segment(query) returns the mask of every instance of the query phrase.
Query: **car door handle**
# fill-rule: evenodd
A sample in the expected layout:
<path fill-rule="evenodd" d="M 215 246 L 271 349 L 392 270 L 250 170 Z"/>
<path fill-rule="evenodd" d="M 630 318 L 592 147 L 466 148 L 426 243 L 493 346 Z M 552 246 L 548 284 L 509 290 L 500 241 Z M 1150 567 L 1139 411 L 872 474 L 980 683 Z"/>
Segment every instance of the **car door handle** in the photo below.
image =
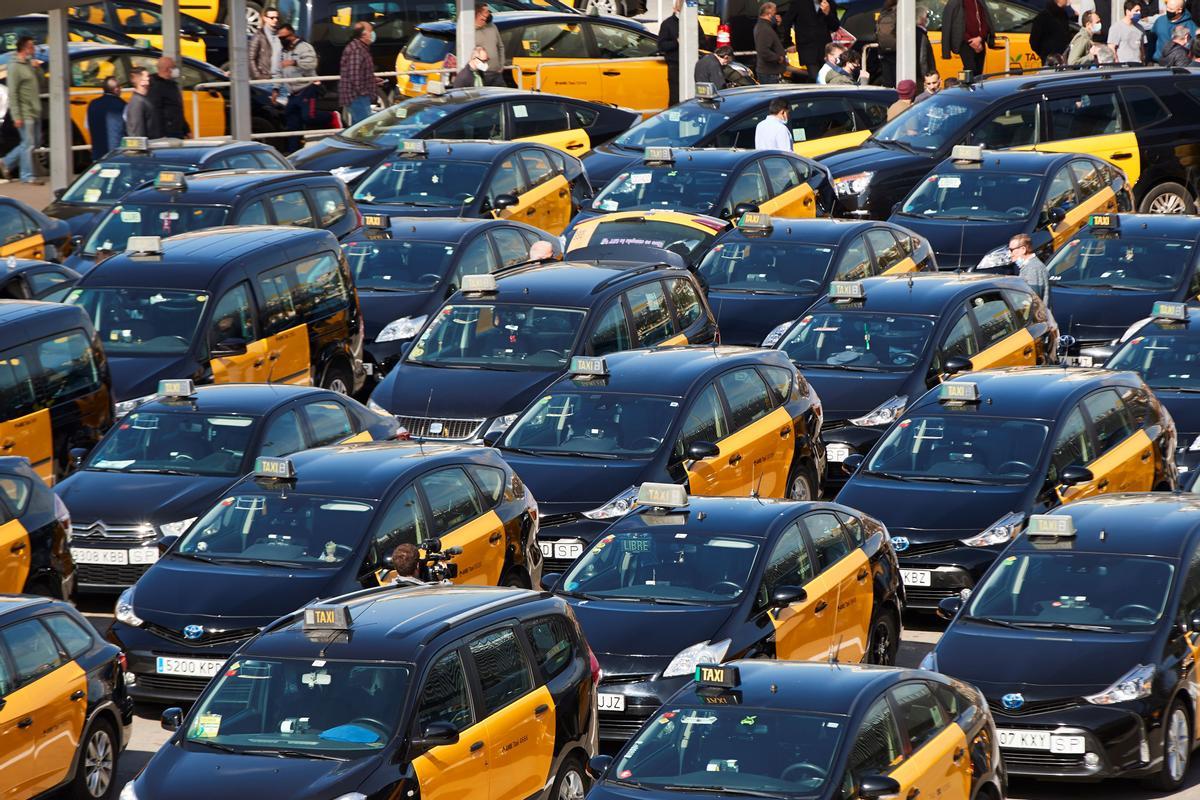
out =
<path fill-rule="evenodd" d="M 791 434 L 792 431 L 790 427 L 785 428 L 780 430 L 779 436 L 784 439 L 788 438 Z"/>
<path fill-rule="evenodd" d="M 72 99 L 70 102 L 71 105 L 86 105 L 87 101 L 79 99 Z"/>
<path fill-rule="evenodd" d="M 503 537 L 501 533 L 497 532 L 492 534 L 489 538 L 489 543 L 496 544 L 500 542 Z"/>
<path fill-rule="evenodd" d="M 537 209 L 534 207 L 530 207 L 526 212 L 527 216 L 531 216 L 537 213 Z"/>
<path fill-rule="evenodd" d="M 10 552 L 14 553 L 18 553 L 26 548 L 26 544 L 23 542 L 19 542 L 14 544 L 10 547 Z"/>
<path fill-rule="evenodd" d="M 1027 346 L 1023 351 L 1023 356 L 1029 356 L 1033 354 L 1034 350 L 1033 346 Z"/>
<path fill-rule="evenodd" d="M 742 460 L 743 456 L 740 454 L 735 454 L 731 456 L 728 462 L 731 466 L 738 464 Z"/>
<path fill-rule="evenodd" d="M 560 197 L 564 197 L 568 194 L 567 190 L 563 189 L 558 192 L 558 196 Z"/>
<path fill-rule="evenodd" d="M 1149 460 L 1152 456 L 1152 451 L 1147 451 L 1141 454 L 1141 461 L 1145 462 Z"/>
<path fill-rule="evenodd" d="M 818 613 L 822 612 L 828 608 L 828 604 L 825 600 L 821 600 L 815 605 L 813 609 L 814 613 Z"/>
<path fill-rule="evenodd" d="M 484 747 L 484 741 L 475 741 L 470 747 L 470 752 L 476 752 L 480 750 Z"/>
<path fill-rule="evenodd" d="M 281 355 L 279 351 L 272 351 L 268 356 L 269 360 L 274 361 L 279 359 Z"/>
<path fill-rule="evenodd" d="M 1101 490 L 1106 489 L 1109 485 L 1108 479 L 1103 479 L 1098 483 L 1097 488 Z"/>
<path fill-rule="evenodd" d="M 915 800 L 920 794 L 920 790 L 916 788 L 912 788 L 906 796 L 906 800 Z"/>
<path fill-rule="evenodd" d="M 571 143 L 566 146 L 566 149 L 571 150 L 575 150 L 583 148 L 585 145 L 582 143 Z"/>
<path fill-rule="evenodd" d="M 1122 153 L 1115 153 L 1110 157 L 1114 160 L 1124 160 L 1132 158 L 1132 153 L 1126 152 Z"/>
<path fill-rule="evenodd" d="M 535 710 L 535 716 L 539 716 L 549 710 L 549 704 L 540 704 Z"/>
<path fill-rule="evenodd" d="M 33 721 L 32 717 L 26 717 L 17 722 L 17 727 L 22 729 L 30 727 L 32 725 Z"/>
<path fill-rule="evenodd" d="M 12 449 L 15 445 L 15 440 L 11 438 L 3 440 L 0 444 L 0 448 L 7 450 Z"/>
<path fill-rule="evenodd" d="M 77 690 L 70 695 L 70 701 L 78 701 L 84 698 L 86 694 L 84 690 Z"/>
<path fill-rule="evenodd" d="M 612 70 L 607 70 L 602 72 L 603 75 L 612 77 L 619 76 L 622 74 L 620 71 Z"/>
<path fill-rule="evenodd" d="M 964 748 L 958 747 L 954 752 L 952 757 L 953 761 L 957 762 L 961 761 L 966 752 Z"/>
<path fill-rule="evenodd" d="M 870 574 L 870 570 L 865 567 L 859 571 L 857 575 L 857 580 L 861 582 L 865 580 Z"/>

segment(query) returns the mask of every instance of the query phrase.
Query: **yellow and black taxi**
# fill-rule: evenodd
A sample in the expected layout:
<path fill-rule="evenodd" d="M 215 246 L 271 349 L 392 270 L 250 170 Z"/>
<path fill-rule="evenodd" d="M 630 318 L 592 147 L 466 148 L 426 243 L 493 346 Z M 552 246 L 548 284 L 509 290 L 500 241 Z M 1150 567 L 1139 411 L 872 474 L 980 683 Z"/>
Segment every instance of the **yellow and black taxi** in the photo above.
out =
<path fill-rule="evenodd" d="M 618 173 L 637 166 L 648 146 L 685 147 L 754 148 L 756 125 L 767 117 L 770 101 L 779 98 L 785 99 L 791 104 L 787 124 L 791 132 L 794 153 L 812 158 L 859 145 L 887 120 L 887 109 L 897 98 L 894 90 L 882 87 L 787 85 L 777 84 L 726 89 L 682 102 L 643 121 L 616 137 L 612 142 L 595 148 L 582 158 L 590 178 L 598 184 L 605 184 Z"/>
<path fill-rule="evenodd" d="M 1031 366 L 1057 362 L 1058 326 L 1046 306 L 1024 281 L 1014 277 L 971 274 L 945 274 L 869 279 L 858 282 L 833 282 L 827 297 L 814 304 L 774 345 L 792 360 L 820 397 L 824 415 L 821 439 L 828 465 L 826 483 L 840 484 L 846 479 L 839 466 L 854 454 L 865 455 L 909 404 L 950 376 L 961 372 L 1008 366 Z"/>
<path fill-rule="evenodd" d="M 386 582 L 394 549 L 402 543 L 414 544 L 435 558 L 450 559 L 456 583 L 533 587 L 541 579 L 541 558 L 536 544 L 537 505 L 531 493 L 493 450 L 451 445 L 428 446 L 395 442 L 328 446 L 296 453 L 286 458 L 258 457 L 252 473 L 234 484 L 176 540 L 168 543 L 160 558 L 117 600 L 115 621 L 108 636 L 130 656 L 131 691 L 138 700 L 192 700 L 232 652 L 271 621 L 319 597 L 327 597 Z"/>
<path fill-rule="evenodd" d="M 290 170 L 240 169 L 189 174 L 183 169 L 159 170 L 153 181 L 128 193 L 102 215 L 83 242 L 64 263 L 84 274 L 108 257 L 127 250 L 131 237 L 165 237 L 223 226 L 277 225 L 328 230 L 341 240 L 361 227 L 360 215 L 344 183 L 325 173 Z"/>
<path fill-rule="evenodd" d="M 364 175 L 354 190 L 354 199 L 365 214 L 399 214 L 424 217 L 464 217 L 514 220 L 530 224 L 555 236 L 562 234 L 592 191 L 580 160 L 553 147 L 533 142 L 453 141 L 404 139 L 393 153 Z"/>
<path fill-rule="evenodd" d="M 722 234 L 707 250 L 696 271 L 708 291 L 710 305 L 715 308 L 724 343 L 772 346 L 791 323 L 826 293 L 832 281 L 852 281 L 878 275 L 892 275 L 936 270 L 939 264 L 929 243 L 924 238 L 894 224 L 880 221 L 816 220 L 791 220 L 760 213 L 746 213 L 737 218 L 736 225 Z"/>
<path fill-rule="evenodd" d="M 479 87 L 453 90 L 403 99 L 344 130 L 310 144 L 289 156 L 289 160 L 299 169 L 327 170 L 353 186 L 367 171 L 393 155 L 402 140 L 411 139 L 471 140 L 478 139 L 535 142 L 555 147 L 577 157 L 616 136 L 640 118 L 636 113 L 610 105 L 509 88 Z"/>
<path fill-rule="evenodd" d="M 716 322 L 694 275 L 684 267 L 623 262 L 566 262 L 518 267 L 493 275 L 464 276 L 461 288 L 429 320 L 402 357 L 370 396 L 372 409 L 394 414 L 411 437 L 447 441 L 480 441 L 500 434 L 544 389 L 567 372 L 573 356 L 598 357 L 625 350 L 662 345 L 713 343 L 717 338 Z"/>
<path fill-rule="evenodd" d="M 1117 169 L 1100 184 L 1112 183 L 1122 172 L 1132 190 L 1136 209 L 1144 213 L 1191 213 L 1200 194 L 1188 155 L 1197 147 L 1196 132 L 1191 122 L 1200 89 L 1200 74 L 1180 73 L 1161 68 L 1121 68 L 1117 69 L 1077 70 L 985 79 L 941 91 L 884 125 L 860 147 L 821 158 L 833 174 L 842 213 L 888 218 L 897 204 L 961 143 L 992 149 L 1021 149 L 1095 156 L 1111 163 Z M 1085 199 L 1077 195 L 1074 206 Z"/>
<path fill-rule="evenodd" d="M 598 696 L 601 740 L 625 741 L 691 677 L 698 666 L 740 658 L 776 658 L 780 660 L 893 663 L 899 645 L 903 596 L 896 555 L 882 524 L 848 508 L 829 503 L 689 496 L 683 485 L 642 483 L 633 512 L 612 524 L 566 573 L 544 579 L 573 609 L 603 669 Z"/>
<path fill-rule="evenodd" d="M 647 147 L 639 164 L 615 175 L 596 195 L 590 205 L 582 209 L 580 220 L 610 212 L 667 209 L 705 214 L 731 220 L 747 212 L 757 212 L 787 218 L 810 218 L 829 215 L 834 205 L 834 193 L 830 172 L 815 161 L 789 153 L 762 150 Z"/>
<path fill-rule="evenodd" d="M 14 51 L 20 38 L 30 36 L 37 42 L 45 42 L 49 40 L 48 15 L 42 14 L 25 14 L 0 19 L 0 52 Z M 137 46 L 138 40 L 118 30 L 89 22 L 78 18 L 69 18 L 67 26 L 67 41 L 95 42 L 105 44 L 117 44 L 127 46 Z"/>
<path fill-rule="evenodd" d="M 335 798 L 415 797 L 448 800 L 476 794 L 507 800 L 583 797 L 586 763 L 596 750 L 595 686 L 600 671 L 568 606 L 558 597 L 519 589 L 440 585 L 379 587 L 335 597 L 286 614 L 240 648 L 224 665 L 185 718 L 180 708 L 166 709 L 162 725 L 175 733 L 124 791 L 123 800 L 169 796 L 194 800 L 222 793 L 320 800 Z"/>
<path fill-rule="evenodd" d="M 0 571 L 0 595 L 27 592 L 68 600 L 74 594 L 76 571 L 69 548 L 71 536 L 71 517 L 63 504 L 23 457 L 0 456 L 0 551 L 5 552 Z"/>
<path fill-rule="evenodd" d="M 241 477 L 251 472 L 258 456 L 279 457 L 301 450 L 341 442 L 379 441 L 396 438 L 399 428 L 392 418 L 378 415 L 350 398 L 325 389 L 274 384 L 236 384 L 195 388 L 189 380 L 164 380 L 156 396 L 125 415 L 90 452 L 82 448 L 73 451 L 78 467 L 54 489 L 73 517 L 71 551 L 81 592 L 119 591 L 133 584 L 158 558 L 162 540 L 180 535 Z"/>
<path fill-rule="evenodd" d="M 63 790 L 68 797 L 106 800 L 115 796 L 119 759 L 130 741 L 134 705 L 125 688 L 125 656 L 114 646 L 102 640 L 88 620 L 68 603 L 26 595 L 0 594 L 0 757 L 3 761 L 5 795 L 15 798 L 41 797 L 54 790 Z"/>
<path fill-rule="evenodd" d="M 188 378 L 198 385 L 213 383 L 283 383 L 317 385 L 348 395 L 360 390 L 366 378 L 362 365 L 363 323 L 349 268 L 337 240 L 329 231 L 279 226 L 230 226 L 184 234 L 163 240 L 153 236 L 129 238 L 130 251 L 109 258 L 86 275 L 66 296 L 66 302 L 84 309 L 95 326 L 109 359 L 118 414 L 127 412 L 154 395 L 161 379 Z"/>
<path fill-rule="evenodd" d="M 1094 356 L 1080 356 L 1080 350 L 1109 343 L 1119 337 L 1130 325 L 1148 316 L 1157 301 L 1188 304 L 1200 301 L 1200 219 L 1193 216 L 1149 214 L 1096 214 L 1047 264 L 1051 308 L 1057 318 L 1066 324 L 1063 331 L 1070 362 L 1090 367 Z"/>
<path fill-rule="evenodd" d="M 608 255 L 619 258 L 623 255 L 635 257 L 640 253 L 649 254 L 644 248 L 653 248 L 677 253 L 688 265 L 695 265 L 717 236 L 730 227 L 730 221 L 700 214 L 663 209 L 659 210 L 616 212 L 582 220 L 571 227 L 565 247 L 568 257 L 579 258 Z"/>
<path fill-rule="evenodd" d="M 1200 499 L 1192 493 L 1115 495 L 1084 500 L 1031 519 L 1023 535 L 1010 544 L 968 600 L 952 596 L 943 601 L 938 612 L 953 620 L 924 665 L 976 686 L 985 697 L 995 719 L 998 741 L 1009 774 L 1090 780 L 1138 776 L 1160 792 L 1174 792 L 1182 785 L 1197 739 L 1197 652 L 1200 648 L 1200 605 L 1195 588 L 1200 580 Z"/>
<path fill-rule="evenodd" d="M 0 261 L 0 299 L 57 301 L 61 299 L 65 294 L 81 277 L 79 273 L 60 264 L 33 259 L 18 258 L 10 256 Z"/>
<path fill-rule="evenodd" d="M 1127 179 L 1117 169 L 1097 157 L 1081 154 L 985 151 L 979 146 L 957 145 L 949 158 L 918 183 L 892 214 L 891 221 L 924 236 L 931 245 L 942 269 L 1006 269 L 1015 272 L 1007 247 L 1012 236 L 1029 234 L 1034 252 L 1044 261 L 1084 227 L 1092 215 L 1132 210 L 1133 202 Z"/>
<path fill-rule="evenodd" d="M 722 346 L 643 349 L 595 357 L 573 357 L 568 375 L 546 389 L 494 443 L 508 463 L 522 476 L 538 499 L 542 514 L 539 541 L 550 571 L 561 572 L 589 547 L 608 524 L 629 511 L 645 481 L 677 483 L 700 495 L 809 499 L 817 497 L 825 463 L 817 440 L 821 424 L 820 400 L 782 353 L 768 350 Z"/>
<path fill-rule="evenodd" d="M 87 314 L 77 308 L 57 303 L 3 299 L 0 303 L 0 395 L 5 399 L 0 414 L 0 456 L 23 456 L 46 483 L 51 485 L 69 471 L 71 448 L 93 446 L 114 422 L 114 402 L 108 362 L 99 337 Z"/>
<path fill-rule="evenodd" d="M 364 215 L 364 228 L 341 244 L 359 296 L 365 328 L 364 369 L 378 380 L 395 364 L 404 348 L 445 301 L 459 289 L 464 275 L 487 274 L 529 261 L 530 248 L 540 240 L 549 243 L 557 256 L 561 249 L 557 238 L 521 221 L 451 218 L 393 217 L 372 212 Z"/>
<path fill-rule="evenodd" d="M 588 796 L 594 800 L 625 798 L 669 800 L 707 795 L 819 798 L 823 800 L 936 797 L 946 800 L 981 800 L 1003 797 L 1006 778 L 992 720 L 981 694 L 967 683 L 923 670 L 832 663 L 743 660 L 725 664 L 705 663 L 701 658 L 687 682 L 657 710 L 616 757 L 596 756 L 589 765 L 597 781 Z"/>
<path fill-rule="evenodd" d="M 134 40 L 130 43 L 145 48 L 163 49 L 163 24 L 161 2 L 149 2 L 145 0 L 101 0 L 71 7 L 68 12 L 72 28 L 77 24 L 91 24 L 105 29 L 122 31 Z M 184 0 L 179 17 L 179 47 L 181 55 L 228 69 L 228 37 L 227 14 L 202 13 L 211 6 L 213 12 L 223 4 L 218 0 Z M 40 36 L 35 36 L 35 41 L 42 42 L 48 41 L 44 24 Z M 254 8 L 256 4 L 250 3 L 247 8 Z M 196 12 L 204 16 L 202 20 Z"/>
<path fill-rule="evenodd" d="M 108 155 L 96 162 L 64 189 L 55 190 L 54 200 L 42 211 L 48 216 L 66 221 L 80 243 L 110 208 L 129 192 L 155 180 L 162 170 L 179 170 L 186 173 L 227 169 L 291 169 L 291 164 L 273 148 L 261 142 L 235 141 L 228 139 L 163 139 L 149 140 L 143 137 L 123 137 Z"/>
<path fill-rule="evenodd" d="M 984 371 L 948 379 L 911 404 L 866 456 L 854 454 L 842 462 L 852 473 L 836 501 L 875 516 L 887 525 L 900 557 L 908 608 L 932 609 L 946 597 L 974 587 L 1005 545 L 1020 534 L 1030 516 L 1093 495 L 1135 491 L 1172 491 L 1178 483 L 1175 463 L 1176 429 L 1169 415 L 1138 374 L 1094 369 L 1050 367 L 1018 367 Z"/>
<path fill-rule="evenodd" d="M 60 261 L 71 253 L 71 230 L 66 222 L 51 217 L 14 198 L 0 197 L 0 258 L 12 257 L 54 261 Z"/>

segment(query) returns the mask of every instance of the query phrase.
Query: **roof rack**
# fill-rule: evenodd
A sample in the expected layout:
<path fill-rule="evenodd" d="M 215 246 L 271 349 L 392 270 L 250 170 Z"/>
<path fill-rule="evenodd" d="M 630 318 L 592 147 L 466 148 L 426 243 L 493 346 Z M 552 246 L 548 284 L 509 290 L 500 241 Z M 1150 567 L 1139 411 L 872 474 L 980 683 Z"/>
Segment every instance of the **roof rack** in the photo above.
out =
<path fill-rule="evenodd" d="M 323 604 L 339 604 L 399 589 L 413 589 L 422 588 L 421 586 L 389 583 L 357 590 L 327 598 L 320 598 L 319 602 Z M 267 633 L 286 626 L 297 619 L 303 619 L 304 606 L 277 618 L 260 629 L 260 633 Z"/>

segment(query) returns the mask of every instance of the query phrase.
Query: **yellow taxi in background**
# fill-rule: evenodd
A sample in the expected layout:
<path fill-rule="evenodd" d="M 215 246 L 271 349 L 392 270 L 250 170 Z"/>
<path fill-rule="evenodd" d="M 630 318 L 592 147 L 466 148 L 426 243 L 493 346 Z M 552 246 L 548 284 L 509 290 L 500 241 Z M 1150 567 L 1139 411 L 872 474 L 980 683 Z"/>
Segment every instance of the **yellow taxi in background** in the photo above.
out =
<path fill-rule="evenodd" d="M 107 0 L 68 8 L 68 14 L 74 19 L 120 31 L 136 39 L 138 43 L 162 51 L 163 47 L 162 26 L 162 16 L 157 3 L 153 4 L 139 0 Z M 209 55 L 205 40 L 206 26 L 199 20 L 187 13 L 187 0 L 181 3 L 179 49 L 180 55 L 201 61 L 210 61 Z"/>
<path fill-rule="evenodd" d="M 705 215 L 669 210 L 650 210 L 611 213 L 587 219 L 572 227 L 565 248 L 566 253 L 577 253 L 580 258 L 583 250 L 595 253 L 601 250 L 611 250 L 614 254 L 622 247 L 653 247 L 678 253 L 689 263 L 697 263 L 717 236 L 731 226 L 729 221 Z"/>

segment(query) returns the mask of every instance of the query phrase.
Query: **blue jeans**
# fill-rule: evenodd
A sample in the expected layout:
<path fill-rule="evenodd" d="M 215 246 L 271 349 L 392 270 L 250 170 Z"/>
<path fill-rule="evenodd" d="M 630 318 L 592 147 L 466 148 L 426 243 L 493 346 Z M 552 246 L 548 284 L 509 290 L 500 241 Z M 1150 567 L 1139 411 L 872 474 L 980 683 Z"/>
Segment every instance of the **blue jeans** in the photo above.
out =
<path fill-rule="evenodd" d="M 26 119 L 19 129 L 21 142 L 3 157 L 3 163 L 11 173 L 19 162 L 21 180 L 25 182 L 31 182 L 36 178 L 33 161 L 34 149 L 37 145 L 40 128 L 40 119 Z"/>
<path fill-rule="evenodd" d="M 353 99 L 344 111 L 349 115 L 349 120 L 343 120 L 343 126 L 348 126 L 362 121 L 369 117 L 371 112 L 370 107 L 370 97 L 362 96 Z"/>

